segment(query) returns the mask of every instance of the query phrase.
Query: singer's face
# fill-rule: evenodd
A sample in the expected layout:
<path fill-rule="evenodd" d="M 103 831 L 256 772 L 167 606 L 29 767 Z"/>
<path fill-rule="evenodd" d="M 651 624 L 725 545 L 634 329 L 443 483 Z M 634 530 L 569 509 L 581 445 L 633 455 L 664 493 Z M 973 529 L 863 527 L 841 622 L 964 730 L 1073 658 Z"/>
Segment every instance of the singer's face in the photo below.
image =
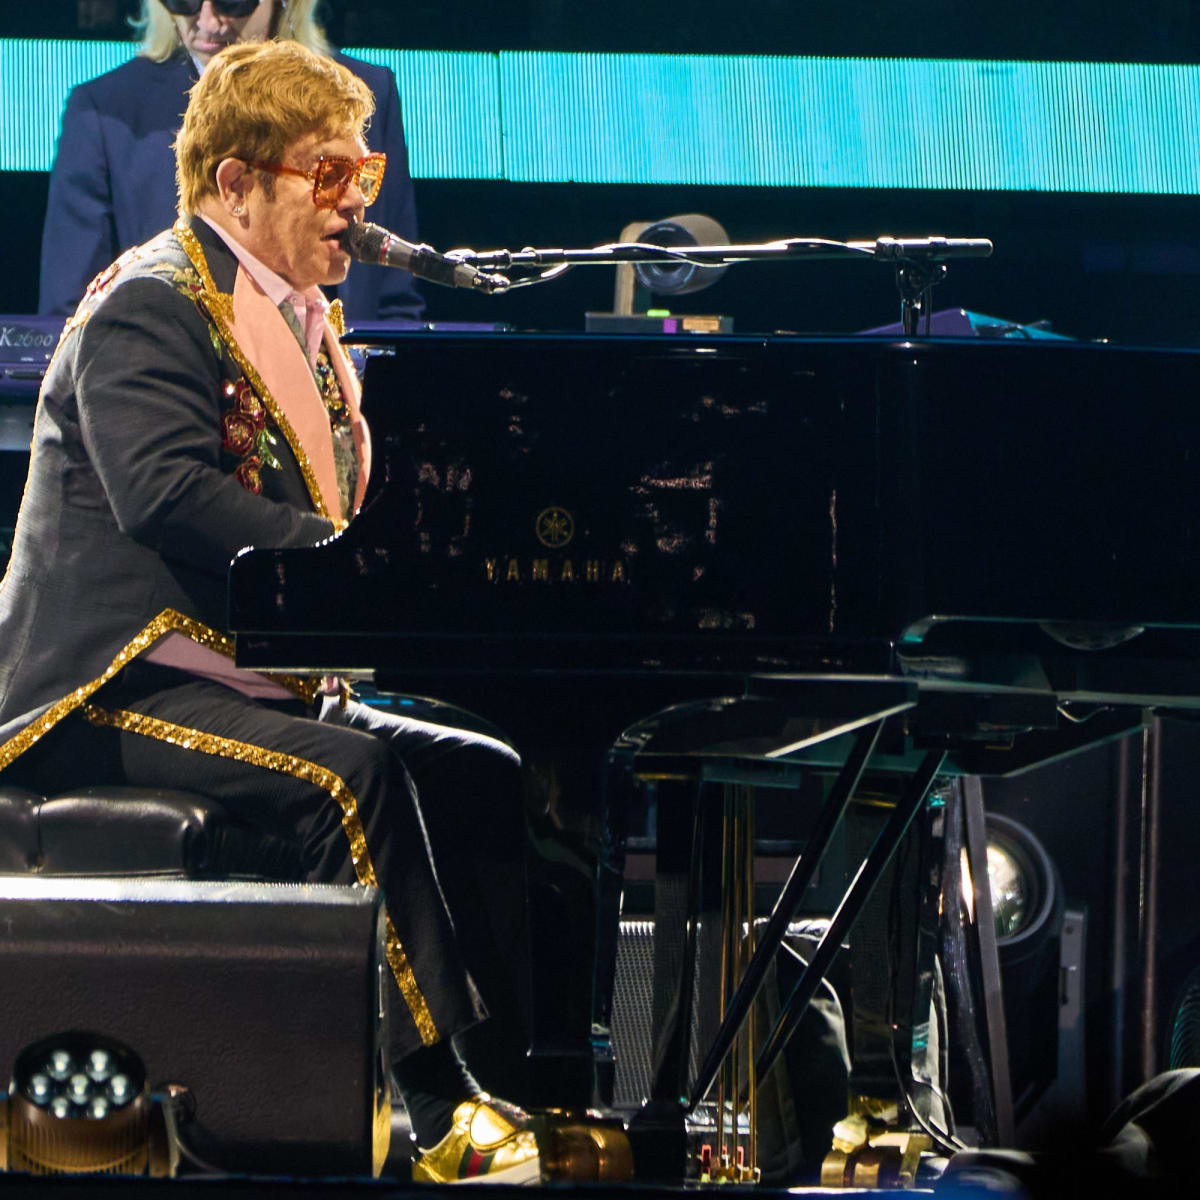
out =
<path fill-rule="evenodd" d="M 341 246 L 338 237 L 351 221 L 362 219 L 365 205 L 358 187 L 352 182 L 335 209 L 319 208 L 313 202 L 313 182 L 307 179 L 287 174 L 272 176 L 273 196 L 259 183 L 246 197 L 246 219 L 241 236 L 250 252 L 301 292 L 314 285 L 333 285 L 345 280 L 351 258 Z M 330 138 L 311 133 L 293 143 L 283 154 L 282 164 L 311 172 L 321 155 L 357 159 L 368 152 L 362 137 L 351 135 Z"/>
<path fill-rule="evenodd" d="M 258 7 L 247 17 L 234 17 L 215 12 L 210 0 L 204 0 L 199 12 L 193 16 L 174 16 L 173 20 L 184 48 L 203 66 L 217 53 L 226 46 L 241 41 L 264 40 L 270 36 L 277 0 L 260 0 Z"/>

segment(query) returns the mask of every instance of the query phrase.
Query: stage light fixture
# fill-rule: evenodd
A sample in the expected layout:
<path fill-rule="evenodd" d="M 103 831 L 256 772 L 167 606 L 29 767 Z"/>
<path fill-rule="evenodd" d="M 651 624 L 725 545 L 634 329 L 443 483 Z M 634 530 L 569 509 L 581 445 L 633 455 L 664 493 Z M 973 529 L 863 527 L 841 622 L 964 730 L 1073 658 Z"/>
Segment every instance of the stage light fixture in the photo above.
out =
<path fill-rule="evenodd" d="M 101 1173 L 119 1175 L 171 1175 L 173 1162 L 166 1125 L 148 1091 L 144 1066 L 135 1052 L 112 1039 L 94 1033 L 71 1031 L 43 1039 L 22 1049 L 14 1063 L 10 1088 L 2 1108 L 5 1127 L 0 1142 L 5 1170 L 39 1174 Z"/>
<path fill-rule="evenodd" d="M 987 861 L 993 913 L 997 937 L 1004 937 L 1020 930 L 1027 923 L 1029 912 L 1029 894 L 1031 882 L 1027 874 L 1013 854 L 1003 846 L 989 842 L 987 849 Z"/>
<path fill-rule="evenodd" d="M 1052 919 L 1057 898 L 1057 890 L 1053 865 L 1041 844 L 1031 832 L 1016 821 L 990 813 L 987 818 L 987 865 L 995 929 L 999 947 L 1010 945 L 1042 929 Z"/>
<path fill-rule="evenodd" d="M 617 267 L 613 316 L 626 316 L 646 312 L 652 295 L 685 295 L 704 289 L 717 282 L 725 272 L 727 266 L 703 266 L 682 261 L 674 263 L 651 263 L 623 264 Z M 639 243 L 670 248 L 682 248 L 701 245 L 729 245 L 729 235 L 716 220 L 703 214 L 683 214 L 648 223 L 643 221 L 630 223 L 620 232 L 619 243 Z"/>

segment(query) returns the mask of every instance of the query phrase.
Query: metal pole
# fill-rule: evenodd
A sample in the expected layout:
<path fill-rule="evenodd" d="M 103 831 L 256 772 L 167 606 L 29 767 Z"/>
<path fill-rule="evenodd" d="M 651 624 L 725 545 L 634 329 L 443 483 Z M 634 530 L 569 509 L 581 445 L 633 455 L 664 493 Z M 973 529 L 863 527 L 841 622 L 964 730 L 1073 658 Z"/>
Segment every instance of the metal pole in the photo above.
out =
<path fill-rule="evenodd" d="M 1120 740 L 1118 757 L 1117 801 L 1114 833 L 1113 894 L 1113 912 L 1109 988 L 1111 1004 L 1110 1048 L 1106 1112 L 1115 1108 L 1125 1094 L 1125 1066 L 1127 1055 L 1125 1043 L 1126 1012 L 1125 997 L 1127 966 L 1127 922 L 1129 855 L 1129 819 L 1131 776 L 1131 755 L 1130 738 Z"/>
<path fill-rule="evenodd" d="M 743 965 L 747 970 L 753 958 L 755 943 L 755 796 L 753 787 L 745 787 L 743 792 L 746 845 L 745 861 L 747 929 Z M 756 1174 L 758 1145 L 757 1133 L 756 1070 L 755 1062 L 756 1046 L 756 1006 L 752 1004 L 747 1017 L 746 1036 L 746 1056 L 748 1075 L 748 1141 L 745 1179 L 754 1179 Z"/>
<path fill-rule="evenodd" d="M 687 1090 L 693 1013 L 695 1005 L 694 989 L 703 867 L 703 846 L 707 821 L 703 781 L 696 780 L 692 798 L 692 829 L 684 945 L 675 1002 L 668 1012 L 664 1027 L 657 1039 L 650 1092 L 651 1101 L 679 1104 L 681 1113 Z"/>
<path fill-rule="evenodd" d="M 1158 1072 L 1157 989 L 1157 948 L 1161 814 L 1162 728 L 1161 718 L 1155 717 L 1146 738 L 1149 773 L 1148 783 L 1144 785 L 1144 847 L 1142 905 L 1140 936 L 1142 940 L 1142 971 L 1141 1072 L 1143 1081 L 1151 1078 Z"/>

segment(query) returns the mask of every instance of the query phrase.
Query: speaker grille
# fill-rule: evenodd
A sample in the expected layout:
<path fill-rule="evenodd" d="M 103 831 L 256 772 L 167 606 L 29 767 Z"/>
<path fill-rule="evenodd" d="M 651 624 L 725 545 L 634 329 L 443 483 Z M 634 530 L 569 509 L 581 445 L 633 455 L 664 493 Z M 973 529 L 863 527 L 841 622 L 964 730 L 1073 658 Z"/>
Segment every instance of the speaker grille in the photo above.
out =
<path fill-rule="evenodd" d="M 655 1002 L 654 997 L 655 921 L 621 920 L 618 944 L 612 1022 L 612 1035 L 615 1060 L 614 1106 L 618 1109 L 636 1109 L 648 1095 L 651 1081 Z M 694 1016 L 691 1025 L 689 1071 L 693 1076 L 698 1068 L 696 1023 Z M 668 963 L 678 963 L 683 955 L 681 946 L 666 949 Z M 698 946 L 694 983 L 698 991 L 702 956 Z"/>
<path fill-rule="evenodd" d="M 612 1014 L 612 1038 L 615 1061 L 614 1108 L 637 1109 L 648 1095 L 651 1081 L 653 1037 L 656 1022 L 664 1020 L 672 998 L 671 994 L 683 955 L 683 926 L 671 920 L 664 927 L 677 933 L 660 934 L 656 948 L 656 921 L 648 919 L 624 919 L 620 924 Z M 696 963 L 693 982 L 695 1002 L 692 1015 L 689 1051 L 689 1084 L 699 1070 L 699 1045 L 710 1045 L 720 1023 L 718 966 L 720 958 L 719 929 L 715 922 L 698 923 Z M 789 923 L 786 939 L 793 947 L 808 946 L 805 958 L 827 929 L 827 918 L 802 918 Z M 655 982 L 654 972 L 656 956 L 668 979 Z M 844 979 L 839 982 L 844 995 L 849 990 Z"/>

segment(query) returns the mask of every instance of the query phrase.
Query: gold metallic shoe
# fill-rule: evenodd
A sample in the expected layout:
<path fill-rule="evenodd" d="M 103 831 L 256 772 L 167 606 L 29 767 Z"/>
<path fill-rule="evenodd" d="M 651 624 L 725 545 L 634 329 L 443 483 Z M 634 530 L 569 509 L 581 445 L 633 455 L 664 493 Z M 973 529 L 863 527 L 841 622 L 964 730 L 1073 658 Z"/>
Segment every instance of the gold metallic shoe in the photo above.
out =
<path fill-rule="evenodd" d="M 525 1127 L 530 1118 L 522 1110 L 506 1102 L 483 1094 L 456 1106 L 451 1131 L 431 1149 L 422 1149 L 412 1168 L 413 1182 L 535 1184 L 541 1181 L 540 1157 L 534 1133 Z"/>

